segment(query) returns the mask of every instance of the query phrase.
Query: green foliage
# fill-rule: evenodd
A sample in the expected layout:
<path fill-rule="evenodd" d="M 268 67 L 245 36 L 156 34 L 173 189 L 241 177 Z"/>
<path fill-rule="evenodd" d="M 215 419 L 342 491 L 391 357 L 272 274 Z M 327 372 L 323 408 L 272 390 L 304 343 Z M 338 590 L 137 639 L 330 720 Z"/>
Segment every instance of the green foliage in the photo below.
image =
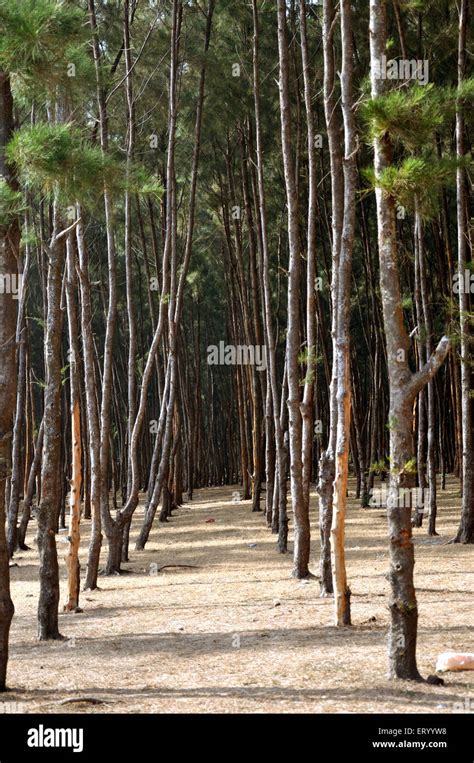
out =
<path fill-rule="evenodd" d="M 416 458 L 411 458 L 404 464 L 403 471 L 406 474 L 416 474 L 417 470 L 417 463 Z"/>
<path fill-rule="evenodd" d="M 4 178 L 0 178 L 0 225 L 5 226 L 24 209 L 22 202 L 23 201 L 21 192 L 14 191 Z"/>
<path fill-rule="evenodd" d="M 50 126 L 43 123 L 32 127 L 25 127 L 15 133 L 7 148 L 7 154 L 11 162 L 15 163 L 26 186 L 33 191 L 48 195 L 57 190 L 63 203 L 72 203 L 78 201 L 86 205 L 95 203 L 100 197 L 105 184 L 113 192 L 120 192 L 127 186 L 132 192 L 159 195 L 162 189 L 156 177 L 149 175 L 141 165 L 132 165 L 126 174 L 123 162 L 119 162 L 109 155 L 104 156 L 100 148 L 86 140 L 78 129 L 68 124 Z"/>
<path fill-rule="evenodd" d="M 68 64 L 73 64 L 79 72 L 90 68 L 91 64 L 84 45 L 86 39 L 85 14 L 81 9 L 66 0 L 0 0 L 0 67 L 38 88 L 47 86 L 51 89 L 73 78 L 67 68 Z"/>
<path fill-rule="evenodd" d="M 411 150 L 423 147 L 432 139 L 434 131 L 441 128 L 454 114 L 458 100 L 471 101 L 474 96 L 474 78 L 464 80 L 460 91 L 456 86 L 439 87 L 432 83 L 425 85 L 415 83 L 406 88 L 392 90 L 379 97 L 365 100 L 361 108 L 362 116 L 367 125 L 370 142 L 376 137 L 381 138 L 385 135 L 389 135 L 393 141 L 398 141 Z"/>
<path fill-rule="evenodd" d="M 457 168 L 462 165 L 467 167 L 472 162 L 467 155 L 464 161 L 460 162 L 454 157 L 444 157 L 439 160 L 433 151 L 425 151 L 421 156 L 409 156 L 397 164 L 391 164 L 376 180 L 373 168 L 368 168 L 362 172 L 372 187 L 381 187 L 386 193 L 391 195 L 408 210 L 414 212 L 416 207 L 423 217 L 431 217 L 436 211 L 439 193 L 441 189 L 455 182 Z"/>
<path fill-rule="evenodd" d="M 107 163 L 103 159 L 100 149 L 85 142 L 80 133 L 69 125 L 50 126 L 45 124 L 40 124 L 34 127 L 25 127 L 15 133 L 7 148 L 7 156 L 19 169 L 22 180 L 30 190 L 48 194 L 57 188 L 66 201 L 73 202 L 77 200 L 83 201 L 102 186 Z"/>
<path fill-rule="evenodd" d="M 378 475 L 385 475 L 388 469 L 387 463 L 385 459 L 381 459 L 372 463 L 369 468 L 369 472 Z"/>
<path fill-rule="evenodd" d="M 362 115 L 369 128 L 369 135 L 371 142 L 376 137 L 381 138 L 388 133 L 393 140 L 401 141 L 407 148 L 415 148 L 426 143 L 432 135 L 434 130 L 442 125 L 444 117 L 439 90 L 432 83 L 424 86 L 417 83 L 406 89 L 393 90 L 377 98 L 368 100 L 362 105 Z"/>

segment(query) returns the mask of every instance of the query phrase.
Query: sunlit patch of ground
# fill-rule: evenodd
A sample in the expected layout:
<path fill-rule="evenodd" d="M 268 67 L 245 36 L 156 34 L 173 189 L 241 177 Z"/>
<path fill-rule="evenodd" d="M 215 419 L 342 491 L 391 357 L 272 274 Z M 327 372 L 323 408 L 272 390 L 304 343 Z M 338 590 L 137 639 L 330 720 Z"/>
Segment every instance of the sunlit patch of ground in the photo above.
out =
<path fill-rule="evenodd" d="M 386 640 L 388 609 L 386 518 L 383 509 L 361 509 L 351 494 L 347 525 L 347 566 L 352 595 L 353 628 L 337 629 L 333 626 L 333 601 L 319 598 L 319 581 L 300 582 L 290 578 L 292 555 L 280 556 L 260 514 L 251 513 L 250 502 L 232 503 L 234 487 L 197 490 L 194 502 L 185 504 L 166 526 L 156 522 L 146 552 L 131 551 L 131 561 L 123 566 L 130 574 L 100 579 L 98 591 L 81 593 L 82 613 L 60 615 L 60 628 L 67 642 L 36 642 L 36 612 L 38 592 L 38 565 L 33 522 L 26 542 L 35 549 L 17 554 L 11 573 L 16 614 L 12 625 L 9 682 L 12 691 L 1 700 L 16 703 L 23 712 L 414 712 L 448 713 L 462 709 L 474 711 L 474 672 L 444 674 L 446 686 L 387 681 Z M 423 676 L 434 673 L 437 654 L 446 650 L 473 650 L 474 596 L 474 547 L 442 544 L 455 534 L 461 509 L 457 483 L 449 480 L 447 492 L 440 493 L 438 531 L 441 537 L 428 540 L 425 528 L 416 530 L 416 581 L 420 613 L 418 658 Z M 313 524 L 313 572 L 318 572 L 317 498 L 313 495 L 311 508 Z M 85 566 L 90 522 L 82 521 L 81 563 Z M 82 697 L 100 700 L 101 704 L 60 702 Z M 171 568 L 155 574 L 158 565 L 196 565 L 196 568 Z M 142 516 L 141 508 L 135 516 L 131 537 L 135 539 Z M 61 594 L 65 598 L 65 564 L 61 557 Z"/>

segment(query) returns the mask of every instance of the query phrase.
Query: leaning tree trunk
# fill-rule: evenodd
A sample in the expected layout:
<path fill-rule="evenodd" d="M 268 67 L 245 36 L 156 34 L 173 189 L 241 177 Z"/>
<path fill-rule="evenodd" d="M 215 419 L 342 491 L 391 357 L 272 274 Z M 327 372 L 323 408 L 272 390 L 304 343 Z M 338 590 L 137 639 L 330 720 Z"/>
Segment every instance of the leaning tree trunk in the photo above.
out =
<path fill-rule="evenodd" d="M 6 485 L 11 465 L 11 442 L 16 393 L 16 344 L 15 340 L 17 316 L 17 304 L 13 294 L 1 293 L 0 298 L 0 692 L 5 691 L 8 656 L 9 632 L 14 609 L 10 594 L 9 561 L 5 532 L 5 503 Z M 14 184 L 12 172 L 5 159 L 5 147 L 10 139 L 13 129 L 13 105 L 9 79 L 6 73 L 0 71 L 0 178 L 10 184 Z M 15 219 L 8 223 L 1 221 L 0 230 L 0 276 L 17 276 L 19 249 L 19 230 L 17 220 Z"/>
<path fill-rule="evenodd" d="M 409 339 L 404 323 L 397 258 L 395 198 L 376 185 L 376 194 L 380 282 L 387 350 L 389 385 L 390 473 L 387 508 L 390 544 L 390 563 L 389 578 L 391 589 L 390 608 L 391 618 L 389 636 L 389 663 L 390 675 L 395 678 L 421 680 L 416 661 L 416 649 L 418 610 L 413 580 L 414 560 L 411 520 L 411 501 L 406 499 L 415 485 L 414 452 L 412 432 L 412 414 L 414 398 L 441 366 L 449 350 L 450 343 L 448 337 L 443 337 L 434 353 L 422 369 L 415 374 L 410 371 L 408 363 Z M 371 91 L 373 100 L 384 93 L 384 81 L 376 75 L 381 69 L 382 56 L 386 54 L 387 33 L 386 0 L 370 0 Z M 391 166 L 393 151 L 389 130 L 374 139 L 374 158 L 376 183 L 384 171 Z"/>

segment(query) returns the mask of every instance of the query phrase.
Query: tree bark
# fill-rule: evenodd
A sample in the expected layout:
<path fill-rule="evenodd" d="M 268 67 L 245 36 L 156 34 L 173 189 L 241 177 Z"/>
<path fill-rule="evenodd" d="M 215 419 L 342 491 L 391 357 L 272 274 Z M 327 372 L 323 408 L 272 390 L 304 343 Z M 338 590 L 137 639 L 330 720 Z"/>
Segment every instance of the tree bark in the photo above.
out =
<path fill-rule="evenodd" d="M 38 609 L 38 640 L 61 639 L 58 625 L 59 583 L 59 570 L 55 536 L 60 506 L 60 486 L 61 438 L 62 434 L 61 419 L 61 345 L 62 323 L 61 298 L 62 281 L 65 259 L 64 233 L 59 230 L 60 220 L 57 200 L 55 202 L 53 234 L 48 249 L 47 302 L 47 312 L 45 346 L 46 379 L 44 398 L 44 429 L 43 456 L 41 474 L 41 499 L 38 510 L 38 534 L 40 591 Z"/>
<path fill-rule="evenodd" d="M 331 531 L 331 552 L 333 583 L 335 598 L 335 621 L 337 626 L 351 625 L 350 602 L 350 591 L 347 581 L 345 561 L 345 519 L 346 513 L 351 414 L 350 355 L 350 319 L 352 256 L 355 228 L 355 199 L 357 179 L 356 154 L 358 143 L 353 108 L 352 77 L 353 55 L 351 9 L 350 0 L 341 0 L 340 6 L 341 18 L 342 68 L 341 75 L 342 108 L 344 127 L 344 156 L 343 163 L 344 197 L 343 223 L 339 259 L 338 292 L 335 308 L 338 314 L 336 341 L 337 394 L 337 427 L 335 457 L 335 474 L 333 494 L 333 513 Z"/>
<path fill-rule="evenodd" d="M 9 632 L 14 609 L 10 594 L 9 560 L 5 532 L 5 505 L 6 485 L 11 466 L 11 444 L 16 392 L 16 342 L 17 304 L 13 294 L 1 293 L 0 298 L 0 692 L 5 691 L 9 644 Z M 15 185 L 12 169 L 8 166 L 5 156 L 5 148 L 11 137 L 14 128 L 13 105 L 9 76 L 0 70 L 0 178 L 11 185 Z M 8 224 L 0 225 L 0 274 L 12 276 L 18 274 L 19 234 L 18 222 L 15 218 Z"/>
<path fill-rule="evenodd" d="M 474 543 L 474 493 L 473 412 L 471 355 L 473 342 L 471 322 L 469 318 L 470 302 L 470 295 L 462 286 L 467 265 L 468 230 L 465 170 L 460 166 L 457 171 L 456 183 L 457 197 L 457 232 L 458 254 L 459 294 L 461 374 L 462 464 L 462 508 L 460 524 L 456 538 L 457 543 Z M 469 0 L 460 0 L 458 47 L 458 87 L 462 86 L 464 80 L 466 67 L 466 40 L 468 24 Z M 458 159 L 462 159 L 465 152 L 465 133 L 464 104 L 458 100 L 456 115 L 456 152 Z"/>
<path fill-rule="evenodd" d="M 391 588 L 390 608 L 391 618 L 389 637 L 389 674 L 395 678 L 421 680 L 416 661 L 416 649 L 418 610 L 413 580 L 414 560 L 411 520 L 411 501 L 406 499 L 414 486 L 414 453 L 412 433 L 412 413 L 414 397 L 433 376 L 442 364 L 449 350 L 450 344 L 448 337 L 443 337 L 434 353 L 420 371 L 412 375 L 408 365 L 409 340 L 404 323 L 397 258 L 395 199 L 376 185 L 377 222 L 380 271 L 380 283 L 387 348 L 387 359 L 390 394 L 389 418 L 390 440 L 390 480 L 387 503 L 390 544 L 390 564 L 389 577 Z M 387 35 L 386 0 L 370 0 L 370 42 L 372 99 L 383 94 L 385 81 L 377 76 L 386 49 Z M 386 168 L 391 166 L 393 150 L 390 133 L 374 139 L 374 158 L 376 182 Z"/>
<path fill-rule="evenodd" d="M 79 371 L 79 352 L 78 329 L 76 298 L 77 288 L 76 265 L 76 254 L 74 245 L 73 234 L 69 234 L 67 242 L 67 269 L 66 292 L 69 336 L 70 392 L 71 434 L 71 445 L 72 463 L 69 500 L 69 516 L 68 549 L 66 557 L 66 563 L 68 583 L 68 597 L 63 611 L 70 612 L 77 611 L 79 606 L 80 574 L 79 549 L 80 541 L 81 499 L 82 475 L 81 452 L 81 393 Z"/>

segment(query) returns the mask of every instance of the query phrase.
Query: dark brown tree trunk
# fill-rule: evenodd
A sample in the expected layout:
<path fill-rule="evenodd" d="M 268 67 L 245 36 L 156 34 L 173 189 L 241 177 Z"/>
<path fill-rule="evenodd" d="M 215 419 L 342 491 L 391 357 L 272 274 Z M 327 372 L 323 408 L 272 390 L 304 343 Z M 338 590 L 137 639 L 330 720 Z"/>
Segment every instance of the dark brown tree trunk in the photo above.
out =
<path fill-rule="evenodd" d="M 48 249 L 47 301 L 48 305 L 46 325 L 45 348 L 46 378 L 44 398 L 44 434 L 41 479 L 42 492 L 38 512 L 38 535 L 40 591 L 38 609 L 38 638 L 42 640 L 61 639 L 58 626 L 59 584 L 59 571 L 55 536 L 60 507 L 61 453 L 62 420 L 61 411 L 61 345 L 62 323 L 61 298 L 62 281 L 65 259 L 65 232 L 60 230 L 60 219 L 57 200 L 55 204 L 53 234 Z"/>
<path fill-rule="evenodd" d="M 12 293 L 1 293 L 0 298 L 0 693 L 5 690 L 8 658 L 10 625 L 14 612 L 14 608 L 10 593 L 9 560 L 5 532 L 5 507 L 6 485 L 11 466 L 11 451 L 13 420 L 15 405 L 17 372 L 16 365 L 16 341 L 17 303 Z M 0 70 L 0 178 L 11 185 L 15 183 L 11 168 L 7 165 L 5 157 L 5 148 L 11 137 L 14 127 L 12 99 L 9 76 Z M 19 237 L 18 222 L 14 218 L 10 224 L 2 224 L 0 228 L 0 276 L 18 277 Z"/>

